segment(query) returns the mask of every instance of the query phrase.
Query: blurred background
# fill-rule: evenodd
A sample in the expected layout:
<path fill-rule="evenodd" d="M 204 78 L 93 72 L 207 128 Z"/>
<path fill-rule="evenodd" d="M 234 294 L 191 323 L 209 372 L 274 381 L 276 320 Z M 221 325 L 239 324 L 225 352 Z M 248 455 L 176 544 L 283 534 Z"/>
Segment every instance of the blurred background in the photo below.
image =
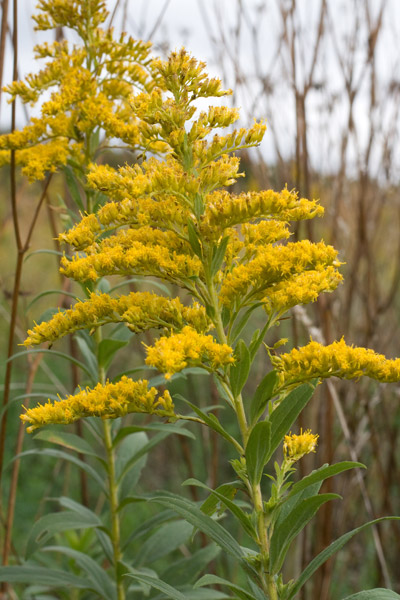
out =
<path fill-rule="evenodd" d="M 184 45 L 193 55 L 207 62 L 210 73 L 234 91 L 227 101 L 241 108 L 241 124 L 249 126 L 254 118 L 267 120 L 267 133 L 259 149 L 241 154 L 244 177 L 240 182 L 240 189 L 296 188 L 303 197 L 319 198 L 326 211 L 324 219 L 298 224 L 293 237 L 323 240 L 339 249 L 345 281 L 338 291 L 303 309 L 295 309 L 276 334 L 276 339 L 286 334 L 294 345 L 305 343 L 310 337 L 328 343 L 344 335 L 347 342 L 369 347 L 392 358 L 400 355 L 400 44 L 400 2 L 394 0 L 122 0 L 107 2 L 114 28 L 153 42 L 156 55 Z M 373 517 L 400 513 L 400 388 L 396 385 L 336 381 L 322 385 L 299 426 L 310 427 L 320 435 L 318 452 L 301 465 L 304 472 L 328 462 L 352 458 L 368 465 L 368 471 L 358 475 L 343 475 L 325 485 L 325 490 L 343 493 L 344 501 L 323 506 L 313 527 L 309 526 L 288 567 L 288 578 L 339 535 Z M 304 592 L 303 600 L 335 600 L 359 589 L 388 586 L 400 593 L 400 526 L 394 523 L 353 539 L 336 560 L 327 563 Z M 171 438 L 150 456 L 152 468 L 141 485 L 177 489 L 184 478 L 194 476 L 216 486 L 232 476 L 224 451 L 209 432 L 198 430 L 199 444 Z M 62 288 L 72 294 L 57 273 L 57 255 L 33 254 L 24 264 L 16 332 L 20 344 L 32 320 L 55 306 L 57 296 L 46 296 L 29 308 L 30 300 L 43 289 Z M 6 357 L 16 253 L 9 195 L 8 168 L 0 170 L 0 353 Z M 27 475 L 35 463 L 36 482 L 29 485 L 30 503 L 17 496 L 16 545 L 20 544 L 35 515 L 44 510 L 40 497 L 53 496 L 72 481 L 64 466 L 51 464 L 53 475 L 50 480 L 47 463 L 27 460 L 22 463 L 22 473 Z M 40 393 L 71 392 L 77 383 L 77 373 L 72 376 L 57 359 L 36 362 L 22 358 L 15 361 L 12 384 L 13 397 L 23 394 L 30 377 Z M 29 250 L 56 249 L 53 237 L 64 227 L 56 194 L 65 195 L 65 186 L 60 178 L 49 193 Z M 40 68 L 33 58 L 33 45 L 50 38 L 43 32 L 35 33 L 30 18 L 35 2 L 22 0 L 19 5 L 19 77 Z M 217 395 L 207 378 L 191 375 L 174 383 L 176 391 L 189 391 L 200 404 Z M 22 232 L 41 189 L 21 179 L 17 187 Z M 9 31 L 3 24 L 2 86 L 11 81 L 13 51 Z M 19 408 L 18 401 L 9 411 L 6 459 L 13 458 Z M 140 338 L 121 357 L 139 365 L 144 358 Z M 10 108 L 2 92 L 0 122 L 2 133 L 10 130 Z M 260 352 L 253 381 L 257 384 L 265 372 L 268 357 Z M 31 114 L 29 106 L 18 107 L 17 124 L 21 128 Z M 121 155 L 110 158 L 116 165 L 125 162 Z M 67 308 L 72 299 L 58 298 Z M 253 329 L 262 315 L 254 315 Z"/>

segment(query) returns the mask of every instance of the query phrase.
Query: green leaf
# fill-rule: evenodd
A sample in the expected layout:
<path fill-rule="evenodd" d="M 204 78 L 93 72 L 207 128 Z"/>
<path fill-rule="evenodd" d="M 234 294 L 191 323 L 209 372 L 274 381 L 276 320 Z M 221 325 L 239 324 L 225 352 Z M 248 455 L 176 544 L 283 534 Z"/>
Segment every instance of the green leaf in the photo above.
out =
<path fill-rule="evenodd" d="M 126 437 L 120 442 L 118 452 L 116 456 L 116 476 L 120 483 L 120 496 L 121 500 L 128 495 L 137 484 L 140 478 L 141 472 L 145 465 L 147 460 L 147 453 L 142 454 L 138 460 L 132 460 L 148 443 L 148 436 L 143 432 L 135 432 Z"/>
<path fill-rule="evenodd" d="M 211 517 L 214 515 L 217 510 L 220 503 L 218 496 L 214 494 L 210 494 L 206 500 L 202 503 L 200 508 L 203 513 Z M 218 486 L 214 492 L 218 492 L 220 494 L 225 498 L 233 499 L 236 494 L 238 489 L 237 486 L 238 482 L 234 482 L 232 483 L 228 483 Z M 186 485 L 188 480 L 181 485 Z"/>
<path fill-rule="evenodd" d="M 73 455 L 56 449 L 47 448 L 41 449 L 35 449 L 26 451 L 19 454 L 14 459 L 32 455 L 47 456 L 68 461 L 74 464 L 78 467 L 83 470 L 91 476 L 99 485 L 103 491 L 106 491 L 106 485 L 103 477 L 90 465 L 82 461 Z"/>
<path fill-rule="evenodd" d="M 88 367 L 78 360 L 72 357 L 67 354 L 57 351 L 46 349 L 31 349 L 29 350 L 23 351 L 13 354 L 6 362 L 12 361 L 20 357 L 32 354 L 48 354 L 54 357 L 60 357 L 65 359 L 76 365 L 83 371 L 92 379 L 92 373 Z"/>
<path fill-rule="evenodd" d="M 33 251 L 25 256 L 24 263 L 28 261 L 32 256 L 40 254 L 46 254 L 58 256 L 62 257 L 65 256 L 69 259 L 72 259 L 72 257 L 68 255 L 67 256 L 64 252 L 48 249 L 40 249 Z"/>
<path fill-rule="evenodd" d="M 59 308 L 55 307 L 51 307 L 49 308 L 48 308 L 43 312 L 40 315 L 36 320 L 36 324 L 39 325 L 43 323 L 43 322 L 47 322 L 51 320 L 54 316 L 60 312 Z"/>
<path fill-rule="evenodd" d="M 142 523 L 131 533 L 129 537 L 123 545 L 125 547 L 129 545 L 132 541 L 141 537 L 142 537 L 152 530 L 164 523 L 172 520 L 176 518 L 176 513 L 169 509 L 159 512 Z M 146 499 L 143 499 L 144 502 Z"/>
<path fill-rule="evenodd" d="M 263 421 L 255 425 L 251 431 L 246 447 L 245 455 L 249 479 L 252 485 L 258 485 L 261 480 L 264 467 L 266 463 L 271 455 L 270 449 L 271 447 L 271 423 L 268 421 Z"/>
<path fill-rule="evenodd" d="M 181 400 L 191 407 L 196 414 L 205 422 L 205 424 L 218 433 L 228 441 L 242 454 L 243 450 L 238 442 L 223 428 L 221 424 L 217 418 L 214 414 L 207 414 L 192 403 L 179 394 L 175 394 L 173 397 Z"/>
<path fill-rule="evenodd" d="M 160 495 L 150 496 L 148 500 L 153 501 L 173 510 L 195 527 L 206 534 L 228 554 L 242 562 L 244 555 L 240 546 L 228 531 L 217 522 L 206 515 L 198 508 L 196 504 L 186 499 L 171 493 L 161 492 Z"/>
<path fill-rule="evenodd" d="M 178 585 L 182 585 L 187 584 L 195 580 L 208 564 L 218 556 L 220 552 L 220 548 L 215 543 L 211 543 L 204 547 L 198 550 L 188 557 L 185 557 L 171 564 L 169 564 L 161 574 L 163 580 L 167 583 Z"/>
<path fill-rule="evenodd" d="M 206 574 L 200 579 L 196 583 L 194 587 L 196 588 L 208 585 L 219 585 L 228 587 L 232 591 L 242 600 L 254 600 L 254 595 L 243 588 L 221 577 L 214 575 L 210 574 Z"/>
<path fill-rule="evenodd" d="M 202 196 L 200 193 L 196 193 L 194 201 L 194 213 L 197 219 L 198 219 L 203 215 L 205 208 Z"/>
<path fill-rule="evenodd" d="M 188 228 L 188 232 L 189 242 L 192 249 L 196 256 L 200 258 L 202 257 L 202 249 L 201 244 L 199 240 L 199 236 L 197 231 L 192 220 L 188 218 L 187 224 Z"/>
<path fill-rule="evenodd" d="M 234 354 L 235 362 L 230 368 L 230 381 L 233 394 L 236 398 L 240 393 L 248 378 L 251 365 L 249 350 L 243 340 L 239 340 L 236 346 Z"/>
<path fill-rule="evenodd" d="M 75 300 L 79 299 L 76 294 L 59 289 L 51 289 L 43 292 L 35 296 L 29 303 L 25 309 L 25 315 L 33 305 L 40 299 L 48 295 L 56 294 L 60 296 L 63 296 L 70 297 Z"/>
<path fill-rule="evenodd" d="M 20 565 L 14 566 L 0 567 L 0 582 L 38 584 L 57 588 L 64 587 L 82 588 L 82 589 L 90 587 L 90 581 L 81 577 L 60 570 L 50 569 L 46 567 L 42 567 L 35 565 Z"/>
<path fill-rule="evenodd" d="M 290 600 L 295 597 L 303 586 L 318 569 L 323 564 L 333 555 L 337 552 L 355 535 L 365 529 L 378 523 L 389 520 L 396 520 L 400 521 L 400 517 L 382 517 L 366 523 L 361 526 L 346 533 L 333 542 L 313 559 L 306 567 L 298 579 L 290 588 L 287 600 Z"/>
<path fill-rule="evenodd" d="M 367 468 L 361 463 L 349 461 L 344 461 L 333 465 L 324 465 L 303 478 L 292 486 L 291 490 L 287 497 L 288 499 L 314 483 L 324 480 L 347 470 L 354 468 Z"/>
<path fill-rule="evenodd" d="M 268 320 L 261 331 L 257 330 L 253 336 L 250 344 L 249 349 L 252 362 L 253 361 L 262 343 L 267 332 L 270 327 L 270 320 Z"/>
<path fill-rule="evenodd" d="M 57 499 L 57 500 L 61 507 L 65 508 L 79 514 L 82 518 L 86 518 L 87 520 L 97 524 L 99 526 L 103 525 L 101 518 L 95 513 L 93 511 L 82 504 L 68 497 L 63 496 Z"/>
<path fill-rule="evenodd" d="M 275 529 L 279 528 L 281 525 L 296 508 L 298 506 L 306 499 L 317 495 L 320 490 L 322 485 L 322 481 L 318 481 L 310 485 L 290 498 L 285 499 L 285 501 L 279 508 L 279 513 L 276 520 Z"/>
<path fill-rule="evenodd" d="M 270 454 L 267 459 L 268 460 L 279 445 L 285 435 L 299 415 L 308 403 L 312 396 L 315 388 L 309 384 L 302 384 L 287 395 L 272 413 L 270 417 L 271 427 L 271 443 Z"/>
<path fill-rule="evenodd" d="M 205 588 L 201 588 L 196 590 L 191 589 L 187 589 L 187 585 L 186 588 L 182 588 L 183 593 L 184 592 L 186 600 L 236 600 L 236 597 L 234 598 L 226 593 L 215 590 Z M 158 596 L 152 600 L 164 600 L 164 597 Z"/>
<path fill-rule="evenodd" d="M 110 283 L 107 278 L 103 277 L 101 277 L 98 281 L 96 285 L 97 291 L 104 295 L 104 293 L 109 294 L 110 292 Z"/>
<path fill-rule="evenodd" d="M 252 424 L 255 423 L 262 414 L 266 407 L 268 402 L 271 398 L 276 384 L 277 378 L 277 373 L 274 369 L 266 375 L 259 384 L 253 397 L 250 406 L 250 419 Z"/>
<path fill-rule="evenodd" d="M 126 463 L 118 479 L 118 484 L 123 480 L 125 476 L 134 465 L 154 447 L 166 438 L 166 437 L 172 433 L 169 431 L 161 431 L 150 439 L 149 441 L 138 450 L 131 457 Z"/>
<path fill-rule="evenodd" d="M 116 447 L 119 443 L 123 439 L 133 433 L 144 431 L 156 431 L 167 432 L 171 434 L 175 434 L 184 436 L 192 439 L 196 439 L 195 435 L 190 431 L 184 428 L 182 423 L 173 424 L 167 423 L 149 423 L 151 424 L 125 427 L 119 430 L 113 441 L 113 446 Z"/>
<path fill-rule="evenodd" d="M 38 520 L 33 526 L 27 542 L 26 553 L 26 559 L 30 556 L 48 541 L 54 535 L 60 532 L 78 529 L 85 529 L 103 526 L 99 517 L 94 518 L 94 512 L 91 516 L 79 514 L 73 511 L 63 511 L 46 515 Z"/>
<path fill-rule="evenodd" d="M 234 343 L 239 335 L 246 325 L 250 317 L 254 310 L 263 305 L 259 302 L 253 305 L 245 311 L 238 322 L 233 326 L 230 337 L 232 343 Z"/>
<path fill-rule="evenodd" d="M 2 417 L 5 412 L 6 412 L 18 402 L 20 402 L 21 398 L 21 396 L 17 396 L 19 397 L 14 398 L 11 400 L 9 400 L 7 404 L 2 406 L 0 409 L 0 418 Z M 49 394 L 48 396 L 44 393 L 36 394 L 30 394 L 22 395 L 22 398 L 27 397 L 40 397 L 42 400 L 45 395 L 46 398 L 50 397 L 57 402 L 58 398 L 59 397 Z"/>
<path fill-rule="evenodd" d="M 359 592 L 345 598 L 344 600 L 400 600 L 400 595 L 399 595 L 391 590 L 380 588 L 373 589 Z"/>
<path fill-rule="evenodd" d="M 74 338 L 78 346 L 84 360 L 87 365 L 91 375 L 92 382 L 97 384 L 98 376 L 98 361 L 94 349 L 91 348 L 92 340 L 88 335 L 87 331 L 79 331 L 74 334 Z"/>
<path fill-rule="evenodd" d="M 271 539 L 270 554 L 270 569 L 271 573 L 276 573 L 280 571 L 286 554 L 292 541 L 302 530 L 312 518 L 319 508 L 325 503 L 333 499 L 342 498 L 336 494 L 321 494 L 306 499 L 296 506 L 281 524 L 276 526 Z"/>
<path fill-rule="evenodd" d="M 110 380 L 114 383 L 118 381 L 124 376 L 126 376 L 134 374 L 143 371 L 153 371 L 156 369 L 153 367 L 151 367 L 147 365 L 142 365 L 122 372 L 119 372 Z"/>
<path fill-rule="evenodd" d="M 228 497 L 222 493 L 217 490 L 214 490 L 196 479 L 192 478 L 187 480 L 181 485 L 193 485 L 208 490 L 212 496 L 215 496 L 222 504 L 226 506 L 238 520 L 242 525 L 247 534 L 253 539 L 256 537 L 256 533 L 252 524 L 250 516 L 247 514 L 236 504 Z M 232 490 L 232 488 L 236 491 L 233 486 L 229 486 Z M 207 514 L 204 510 L 201 511 Z"/>
<path fill-rule="evenodd" d="M 47 429 L 42 429 L 34 435 L 34 439 L 49 442 L 55 444 L 57 444 L 85 455 L 100 457 L 87 441 L 81 437 L 75 434 L 65 432 L 61 430 L 57 430 L 46 428 Z"/>
<path fill-rule="evenodd" d="M 138 555 L 136 564 L 140 566 L 145 564 L 148 565 L 174 551 L 184 544 L 190 539 L 192 532 L 192 526 L 184 520 L 176 520 L 164 524 L 155 531 L 140 547 L 140 555 Z"/>
<path fill-rule="evenodd" d="M 64 170 L 66 181 L 67 187 L 73 201 L 82 213 L 85 211 L 76 178 L 72 170 L 69 166 L 65 166 L 63 170 Z"/>
<path fill-rule="evenodd" d="M 164 292 L 167 296 L 171 296 L 171 291 L 166 285 L 147 277 L 146 278 L 142 277 L 143 278 L 131 278 L 123 281 L 117 284 L 110 289 L 110 294 L 116 290 L 124 286 L 128 285 L 132 283 L 136 283 L 143 284 L 144 282 L 149 285 L 153 286 Z"/>
<path fill-rule="evenodd" d="M 98 348 L 98 360 L 99 366 L 107 370 L 112 362 L 114 356 L 118 350 L 126 346 L 129 342 L 125 340 L 121 340 L 106 338 L 101 341 Z"/>
<path fill-rule="evenodd" d="M 106 600 L 112 600 L 116 599 L 116 588 L 114 583 L 107 574 L 105 570 L 101 567 L 87 554 L 68 547 L 58 546 L 49 546 L 42 549 L 42 551 L 51 553 L 58 552 L 67 556 L 75 560 L 78 565 L 86 572 L 91 583 L 88 587 L 96 591 L 100 596 Z"/>
<path fill-rule="evenodd" d="M 223 262 L 225 256 L 227 245 L 229 241 L 229 236 L 225 236 L 217 247 L 215 247 L 212 260 L 211 267 L 211 277 L 214 277 L 220 268 Z"/>
<path fill-rule="evenodd" d="M 187 600 L 187 597 L 180 592 L 175 588 L 157 578 L 146 575 L 140 574 L 127 573 L 126 576 L 135 579 L 140 582 L 149 585 L 154 588 L 160 591 L 168 597 L 174 600 Z"/>

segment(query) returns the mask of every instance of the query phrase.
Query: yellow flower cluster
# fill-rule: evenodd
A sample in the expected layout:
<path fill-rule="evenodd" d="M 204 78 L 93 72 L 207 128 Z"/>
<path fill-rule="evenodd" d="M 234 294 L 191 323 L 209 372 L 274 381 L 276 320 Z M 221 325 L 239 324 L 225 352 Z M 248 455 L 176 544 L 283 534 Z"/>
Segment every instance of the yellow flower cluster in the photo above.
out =
<path fill-rule="evenodd" d="M 113 248 L 119 247 L 123 250 L 126 251 L 133 247 L 137 242 L 148 247 L 161 247 L 167 249 L 171 252 L 175 252 L 185 255 L 192 255 L 193 253 L 188 242 L 179 237 L 173 231 L 164 231 L 146 225 L 135 229 L 121 229 L 115 234 L 103 239 L 99 242 L 84 248 L 87 255 L 107 253 Z"/>
<path fill-rule="evenodd" d="M 173 195 L 166 195 L 161 199 L 153 200 L 150 196 L 139 198 L 127 198 L 120 202 L 110 202 L 101 207 L 96 215 L 91 214 L 83 217 L 80 222 L 67 232 L 60 235 L 59 240 L 78 247 L 85 247 L 90 245 L 103 233 L 123 225 L 140 226 L 149 225 L 180 232 L 186 227 L 190 211 L 185 211 L 178 203 Z"/>
<path fill-rule="evenodd" d="M 140 413 L 155 414 L 162 417 L 175 417 L 174 406 L 168 390 L 161 397 L 155 388 L 149 388 L 146 380 L 133 381 L 125 376 L 117 383 L 98 384 L 92 389 L 88 388 L 57 402 L 48 401 L 46 404 L 27 409 L 20 417 L 25 424 L 30 424 L 26 431 L 30 432 L 42 426 L 52 424 L 70 424 L 84 417 L 101 417 L 105 419 L 121 417 L 129 413 Z"/>
<path fill-rule="evenodd" d="M 220 298 L 222 304 L 229 306 L 237 302 L 244 306 L 250 300 L 263 298 L 265 289 L 282 282 L 297 274 L 310 270 L 322 270 L 331 265 L 336 266 L 337 251 L 331 246 L 327 246 L 322 242 L 315 244 L 306 239 L 302 241 L 275 246 L 270 244 L 260 246 L 255 257 L 246 264 L 239 265 L 225 277 L 221 287 Z"/>
<path fill-rule="evenodd" d="M 50 141 L 44 144 L 35 145 L 29 148 L 18 150 L 16 153 L 16 163 L 22 166 L 22 172 L 31 182 L 43 179 L 47 173 L 53 173 L 62 165 L 66 164 L 68 157 L 76 156 L 80 154 L 81 148 L 81 144 L 75 144 L 69 147 L 67 139 L 60 138 L 53 141 Z M 8 149 L 0 152 L 0 167 L 10 162 L 11 153 Z M 0 145 L 6 146 L 5 140 L 0 138 Z"/>
<path fill-rule="evenodd" d="M 280 313 L 286 312 L 290 308 L 299 304 L 306 304 L 316 301 L 319 295 L 323 292 L 333 292 L 343 280 L 342 275 L 331 265 L 320 270 L 305 271 L 266 289 L 262 300 L 265 310 L 269 313 L 275 312 Z"/>
<path fill-rule="evenodd" d="M 34 17 L 37 24 L 37 29 L 44 30 L 65 26 L 76 30 L 80 33 L 86 27 L 95 28 L 107 19 L 108 12 L 105 8 L 106 4 L 104 0 L 39 0 L 37 7 L 45 13 Z"/>
<path fill-rule="evenodd" d="M 156 245 L 150 247 L 140 242 L 133 242 L 131 246 L 126 250 L 119 246 L 109 248 L 105 251 L 84 257 L 74 256 L 72 260 L 63 257 L 61 261 L 61 272 L 67 276 L 78 281 L 97 281 L 101 276 L 120 275 L 125 276 L 134 274 L 155 276 L 166 280 L 183 284 L 192 277 L 198 277 L 201 271 L 201 263 L 198 258 L 172 252 L 167 253 L 164 247 Z"/>
<path fill-rule="evenodd" d="M 243 236 L 244 243 L 246 250 L 246 257 L 249 257 L 256 253 L 259 247 L 265 245 L 274 243 L 280 240 L 289 238 L 291 234 L 288 228 L 288 223 L 271 219 L 267 219 L 255 224 L 244 223 L 241 227 L 241 232 Z"/>
<path fill-rule="evenodd" d="M 44 93 L 51 91 L 50 98 L 40 105 L 40 118 L 33 118 L 23 130 L 0 136 L 0 165 L 10 160 L 10 150 L 16 150 L 16 160 L 22 167 L 23 173 L 32 181 L 43 178 L 46 174 L 66 164 L 69 159 L 86 170 L 88 166 L 88 154 L 82 150 L 82 146 L 90 147 L 93 155 L 93 133 L 103 130 L 108 138 L 117 138 L 131 147 L 141 147 L 141 136 L 138 122 L 132 115 L 129 99 L 134 89 L 149 90 L 156 84 L 151 69 L 150 44 L 121 36 L 119 40 L 114 39 L 113 31 L 100 29 L 108 14 L 104 2 L 97 0 L 42 0 L 37 7 L 44 12 L 34 17 L 38 30 L 65 27 L 75 30 L 81 41 L 81 46 L 70 44 L 65 40 L 51 44 L 45 43 L 34 48 L 38 59 L 50 59 L 39 73 L 28 75 L 25 81 L 14 82 L 5 88 L 13 101 L 17 96 L 24 102 L 36 104 Z M 159 148 L 149 146 L 153 151 Z"/>
<path fill-rule="evenodd" d="M 328 378 L 334 376 L 345 379 L 352 379 L 367 376 L 381 382 L 395 382 L 400 380 L 400 359 L 391 360 L 380 354 L 376 354 L 373 350 L 360 347 L 348 346 L 343 338 L 325 347 L 314 340 L 305 346 L 279 356 L 272 356 L 271 361 L 279 373 L 279 386 L 287 386 L 316 378 Z"/>
<path fill-rule="evenodd" d="M 219 343 L 214 340 L 212 336 L 200 334 L 190 327 L 186 325 L 181 333 L 175 334 L 168 337 L 162 337 L 157 340 L 153 346 L 146 346 L 147 353 L 146 364 L 154 366 L 159 370 L 165 374 L 167 380 L 175 373 L 180 371 L 188 366 L 207 366 L 214 370 L 233 363 L 234 359 L 232 355 L 233 351 L 228 345 Z"/>
<path fill-rule="evenodd" d="M 285 458 L 291 461 L 297 461 L 305 455 L 316 451 L 317 442 L 319 435 L 317 434 L 312 434 L 310 428 L 303 433 L 302 429 L 300 429 L 300 435 L 292 434 L 286 435 L 284 438 L 283 450 Z"/>
<path fill-rule="evenodd" d="M 224 191 L 216 191 L 208 195 L 206 203 L 207 204 L 204 216 L 204 229 L 215 229 L 221 232 L 226 228 L 241 223 L 245 223 L 258 218 L 271 218 L 283 221 L 293 221 L 312 218 L 322 215 L 324 211 L 317 200 L 310 201 L 303 198 L 299 199 L 297 193 L 284 189 L 280 193 L 271 190 L 243 193 L 236 196 Z"/>
<path fill-rule="evenodd" d="M 178 298 L 171 299 L 147 292 L 138 292 L 114 298 L 107 294 L 100 294 L 92 293 L 88 301 L 78 301 L 71 309 L 57 313 L 48 321 L 35 326 L 32 330 L 28 330 L 28 338 L 23 342 L 25 346 L 36 345 L 47 341 L 52 342 L 66 335 L 85 328 L 92 329 L 108 323 L 125 323 L 130 330 L 137 333 L 153 328 L 166 328 L 179 331 L 188 324 L 199 332 L 206 332 L 210 327 L 210 322 L 206 315 L 204 307 L 196 303 L 188 307 L 184 306 Z"/>

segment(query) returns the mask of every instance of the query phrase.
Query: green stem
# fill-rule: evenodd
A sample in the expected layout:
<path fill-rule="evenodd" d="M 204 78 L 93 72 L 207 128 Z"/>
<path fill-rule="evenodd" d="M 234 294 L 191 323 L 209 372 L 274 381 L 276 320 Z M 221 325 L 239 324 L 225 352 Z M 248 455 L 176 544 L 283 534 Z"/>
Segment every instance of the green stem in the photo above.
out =
<path fill-rule="evenodd" d="M 268 595 L 269 600 L 278 600 L 278 596 L 277 587 L 273 575 L 269 574 L 269 542 L 266 522 L 265 521 L 261 488 L 260 484 L 259 484 L 252 487 L 252 498 L 257 517 L 258 544 L 260 548 L 262 557 L 261 564 L 260 575 L 264 590 Z"/>
<path fill-rule="evenodd" d="M 269 541 L 267 527 L 265 519 L 261 488 L 259 484 L 251 488 L 251 494 L 257 517 L 258 544 L 260 549 L 262 558 L 261 561 L 260 576 L 264 593 L 268 595 L 269 600 L 279 600 L 277 588 L 273 575 L 269 574 Z M 207 278 L 206 283 L 209 294 L 214 315 L 213 321 L 216 329 L 218 339 L 222 343 L 229 343 L 223 325 L 219 303 L 214 284 L 211 278 Z M 229 388 L 230 396 L 233 398 L 234 406 L 243 440 L 243 444 L 245 449 L 251 429 L 248 425 L 242 397 L 239 393 L 237 397 L 233 397 L 231 390 Z"/>
<path fill-rule="evenodd" d="M 111 425 L 110 421 L 106 419 L 103 422 L 104 442 L 107 456 L 108 476 L 108 487 L 110 507 L 111 523 L 111 539 L 113 550 L 113 558 L 117 591 L 117 600 L 125 600 L 125 592 L 122 580 L 119 574 L 119 564 L 122 558 L 119 513 L 118 508 L 119 503 L 118 498 L 118 486 L 116 477 L 115 460 L 115 453 L 113 445 Z M 98 374 L 99 382 L 104 385 L 106 381 L 106 373 L 104 368 L 99 365 L 98 370 Z M 102 338 L 101 329 L 97 328 L 94 338 L 98 348 Z"/>
<path fill-rule="evenodd" d="M 216 329 L 218 338 L 221 343 L 227 344 L 228 340 L 223 325 L 219 303 L 215 288 L 213 281 L 209 279 L 207 285 L 214 314 L 214 325 Z M 243 438 L 244 446 L 246 445 L 248 437 L 248 429 L 247 420 L 244 408 L 241 393 L 235 398 L 233 398 L 234 406 L 236 412 L 241 433 Z"/>
<path fill-rule="evenodd" d="M 114 561 L 115 576 L 117 587 L 117 600 L 125 600 L 125 592 L 121 578 L 119 575 L 119 564 L 122 559 L 122 554 L 120 540 L 120 526 L 118 508 L 118 487 L 116 482 L 115 461 L 115 456 L 112 442 L 111 425 L 109 420 L 103 420 L 104 434 L 104 438 L 107 455 L 108 469 L 109 495 L 111 519 L 111 531 L 113 551 Z"/>

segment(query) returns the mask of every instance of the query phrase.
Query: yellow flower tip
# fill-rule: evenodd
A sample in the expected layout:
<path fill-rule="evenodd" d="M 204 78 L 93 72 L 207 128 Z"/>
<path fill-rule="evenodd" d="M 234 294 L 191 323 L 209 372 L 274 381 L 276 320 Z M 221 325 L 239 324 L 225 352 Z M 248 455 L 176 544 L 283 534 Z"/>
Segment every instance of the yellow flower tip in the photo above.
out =
<path fill-rule="evenodd" d="M 305 455 L 316 451 L 317 442 L 319 435 L 317 434 L 312 434 L 310 428 L 303 433 L 302 429 L 300 429 L 300 435 L 293 434 L 285 435 L 283 449 L 285 458 L 286 458 L 292 461 L 296 461 L 300 459 Z"/>

